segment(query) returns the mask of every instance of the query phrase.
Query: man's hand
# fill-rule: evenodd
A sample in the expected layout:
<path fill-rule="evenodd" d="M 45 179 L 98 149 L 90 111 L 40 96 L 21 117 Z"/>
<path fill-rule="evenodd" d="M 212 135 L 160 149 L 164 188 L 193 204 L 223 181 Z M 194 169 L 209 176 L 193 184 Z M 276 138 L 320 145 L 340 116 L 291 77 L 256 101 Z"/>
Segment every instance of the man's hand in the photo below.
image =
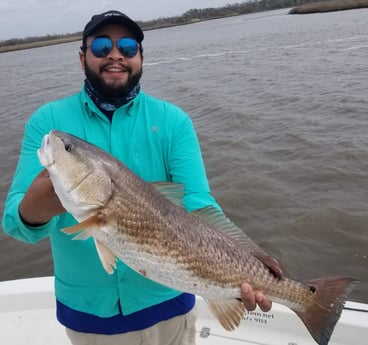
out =
<path fill-rule="evenodd" d="M 19 213 L 23 221 L 28 225 L 37 226 L 47 223 L 52 217 L 65 212 L 65 210 L 55 192 L 47 170 L 42 170 L 35 178 L 29 188 L 19 206 Z"/>
<path fill-rule="evenodd" d="M 251 287 L 250 285 L 245 282 L 241 284 L 241 297 L 246 310 L 250 311 L 254 310 L 257 306 L 258 305 L 261 310 L 265 312 L 269 311 L 272 307 L 272 303 L 263 293 L 258 291 L 254 292 Z"/>

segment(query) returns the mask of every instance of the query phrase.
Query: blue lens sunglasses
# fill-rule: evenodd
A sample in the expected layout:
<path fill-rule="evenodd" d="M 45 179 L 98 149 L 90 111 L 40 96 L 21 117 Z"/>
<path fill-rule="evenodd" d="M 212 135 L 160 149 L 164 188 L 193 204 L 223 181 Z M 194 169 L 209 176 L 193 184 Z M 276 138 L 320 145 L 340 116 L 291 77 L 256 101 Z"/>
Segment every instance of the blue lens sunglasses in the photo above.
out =
<path fill-rule="evenodd" d="M 106 57 L 113 49 L 113 41 L 108 37 L 95 37 L 90 45 L 85 48 L 91 48 L 91 51 L 95 57 L 100 58 Z M 121 37 L 116 42 L 116 46 L 121 54 L 126 58 L 132 58 L 137 54 L 139 45 L 137 41 L 131 38 L 125 37 Z"/>

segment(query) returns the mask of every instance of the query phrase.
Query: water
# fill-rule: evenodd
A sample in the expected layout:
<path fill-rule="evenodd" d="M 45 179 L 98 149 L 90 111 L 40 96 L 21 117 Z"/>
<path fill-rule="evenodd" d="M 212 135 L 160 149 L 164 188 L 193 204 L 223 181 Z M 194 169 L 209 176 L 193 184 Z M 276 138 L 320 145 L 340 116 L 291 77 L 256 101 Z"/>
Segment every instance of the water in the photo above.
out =
<path fill-rule="evenodd" d="M 362 280 L 350 299 L 368 303 L 368 177 L 368 101 L 367 97 L 368 9 L 290 17 L 285 10 L 271 11 L 146 32 L 144 44 L 144 73 L 142 85 L 146 92 L 173 102 L 185 109 L 192 117 L 198 133 L 213 193 L 227 214 L 257 242 L 280 261 L 288 274 L 297 279 L 312 278 L 330 275 L 347 275 Z M 33 111 L 43 103 L 79 91 L 83 78 L 78 59 L 79 42 L 16 52 L 0 54 L 1 133 L 0 140 L 0 199 L 3 204 L 14 171 L 25 121 Z M 44 241 L 36 246 L 25 244 L 0 234 L 0 281 L 4 280 L 52 274 L 52 264 L 48 242 Z"/>

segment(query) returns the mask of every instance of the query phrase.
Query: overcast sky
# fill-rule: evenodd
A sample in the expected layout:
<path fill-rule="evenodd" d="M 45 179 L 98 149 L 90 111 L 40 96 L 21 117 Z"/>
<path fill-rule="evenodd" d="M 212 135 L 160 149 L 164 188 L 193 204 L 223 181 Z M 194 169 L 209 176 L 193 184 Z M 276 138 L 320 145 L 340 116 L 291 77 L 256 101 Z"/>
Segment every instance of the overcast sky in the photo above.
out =
<path fill-rule="evenodd" d="M 117 9 L 125 13 L 132 18 L 136 20 L 147 20 L 180 15 L 190 9 L 197 8 L 219 7 L 229 4 L 239 3 L 245 1 L 217 0 L 132 0 L 128 1 L 120 0 L 0 0 L 0 41 L 12 38 L 23 38 L 33 36 L 41 36 L 51 34 L 57 34 L 74 33 L 83 30 L 83 27 L 93 14 L 99 13 L 111 9 Z"/>

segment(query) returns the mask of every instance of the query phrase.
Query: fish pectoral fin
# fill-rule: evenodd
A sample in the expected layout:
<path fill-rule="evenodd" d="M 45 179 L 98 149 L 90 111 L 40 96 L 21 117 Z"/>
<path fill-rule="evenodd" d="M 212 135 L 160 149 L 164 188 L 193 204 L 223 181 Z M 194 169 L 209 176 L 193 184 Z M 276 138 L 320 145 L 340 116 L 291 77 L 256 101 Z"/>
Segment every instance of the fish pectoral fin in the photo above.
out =
<path fill-rule="evenodd" d="M 100 214 L 96 214 L 81 222 L 69 227 L 61 229 L 61 231 L 69 235 L 75 234 L 84 230 L 88 231 L 88 229 L 101 226 L 105 223 L 103 218 Z M 83 238 L 83 236 L 78 235 L 79 239 L 85 239 L 89 237 L 91 237 L 90 236 Z"/>
<path fill-rule="evenodd" d="M 116 270 L 116 255 L 107 247 L 102 243 L 97 240 L 95 240 L 96 249 L 102 264 L 107 273 L 112 274 L 114 270 L 115 268 Z"/>
<path fill-rule="evenodd" d="M 245 312 L 245 308 L 241 300 L 235 299 L 226 299 L 222 300 L 205 300 L 210 310 L 215 317 L 225 329 L 229 331 L 234 330 L 239 326 L 241 319 Z"/>

